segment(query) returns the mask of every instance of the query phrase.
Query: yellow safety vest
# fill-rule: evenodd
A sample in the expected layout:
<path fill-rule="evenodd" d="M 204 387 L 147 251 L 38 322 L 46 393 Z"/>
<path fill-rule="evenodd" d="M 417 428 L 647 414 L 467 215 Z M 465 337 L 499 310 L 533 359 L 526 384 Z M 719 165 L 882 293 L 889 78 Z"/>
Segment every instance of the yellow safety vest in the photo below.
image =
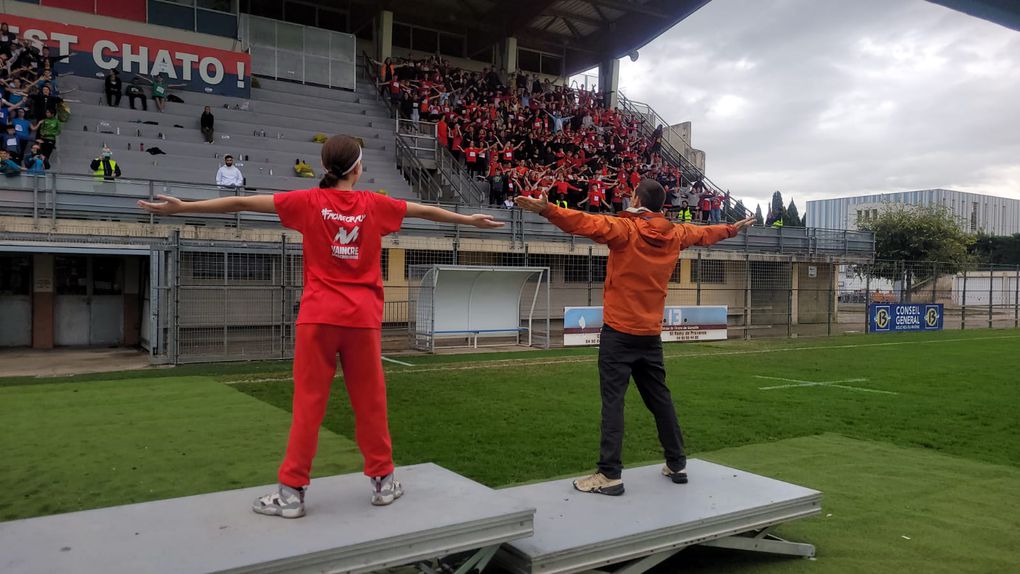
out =
<path fill-rule="evenodd" d="M 688 207 L 687 209 L 680 209 L 677 216 L 679 221 L 685 223 L 692 221 L 692 216 L 691 211 Z"/>
<path fill-rule="evenodd" d="M 111 159 L 109 160 L 110 168 L 110 175 L 107 177 L 103 168 L 103 158 L 98 158 L 99 164 L 100 162 L 99 168 L 95 170 L 94 174 L 97 178 L 102 179 L 109 177 L 112 179 L 115 177 L 117 164 L 115 160 Z"/>
<path fill-rule="evenodd" d="M 783 222 L 781 218 L 779 218 L 774 221 L 771 226 L 778 229 L 783 227 Z"/>

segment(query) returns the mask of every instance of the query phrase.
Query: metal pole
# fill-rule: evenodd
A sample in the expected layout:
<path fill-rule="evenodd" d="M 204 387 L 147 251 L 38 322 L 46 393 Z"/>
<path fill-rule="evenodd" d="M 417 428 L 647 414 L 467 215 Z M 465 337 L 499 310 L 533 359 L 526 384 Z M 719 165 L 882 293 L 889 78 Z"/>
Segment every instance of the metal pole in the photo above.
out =
<path fill-rule="evenodd" d="M 155 197 L 154 188 L 154 181 L 149 179 L 148 190 L 149 201 L 153 202 Z M 149 222 L 150 226 L 154 224 L 154 214 L 150 212 L 148 218 L 149 216 Z"/>
<path fill-rule="evenodd" d="M 287 241 L 286 234 L 281 234 L 281 257 L 280 261 L 281 277 L 280 281 L 281 289 L 281 313 L 280 317 L 281 321 L 280 326 L 280 358 L 286 357 L 286 334 L 288 321 L 287 316 Z"/>
<path fill-rule="evenodd" d="M 993 313 L 994 303 L 993 299 L 994 295 L 993 287 L 994 283 L 994 267 L 989 265 L 989 296 L 988 319 L 988 327 L 989 329 L 993 328 Z"/>
<path fill-rule="evenodd" d="M 787 334 L 788 338 L 792 337 L 793 332 L 792 329 L 792 311 L 794 299 L 794 289 L 793 289 L 795 277 L 796 267 L 792 261 L 789 264 L 788 302 L 787 311 Z"/>
<path fill-rule="evenodd" d="M 171 304 L 172 322 L 170 326 L 170 332 L 173 338 L 172 342 L 168 346 L 168 350 L 171 354 L 171 363 L 175 365 L 179 363 L 179 348 L 180 328 L 179 305 L 180 265 L 180 229 L 174 229 L 172 237 L 172 266 L 173 272 Z"/>
<path fill-rule="evenodd" d="M 587 277 L 588 281 L 587 292 L 587 305 L 592 306 L 593 273 L 593 247 L 589 246 L 587 259 L 588 271 Z"/>
<path fill-rule="evenodd" d="M 701 305 L 702 297 L 702 273 L 703 269 L 702 264 L 702 254 L 699 250 L 697 262 L 697 273 L 696 296 L 696 303 L 699 307 Z"/>
<path fill-rule="evenodd" d="M 1020 328 L 1020 265 L 1017 265 L 1015 278 L 1014 307 L 1014 328 Z"/>
<path fill-rule="evenodd" d="M 831 336 L 832 332 L 832 321 L 834 309 L 834 300 L 835 294 L 834 290 L 835 272 L 835 264 L 830 263 L 828 266 L 828 286 L 827 309 L 827 335 Z"/>
<path fill-rule="evenodd" d="M 962 290 L 961 311 L 961 330 L 965 330 L 966 326 L 966 313 L 967 291 L 967 270 L 965 269 L 963 273 L 963 286 Z"/>
<path fill-rule="evenodd" d="M 33 191 L 32 189 L 33 197 L 33 226 L 37 228 L 38 226 L 38 178 L 33 178 Z"/>
<path fill-rule="evenodd" d="M 745 282 L 744 305 L 744 339 L 751 339 L 750 329 L 751 323 L 751 310 L 750 306 L 751 300 L 751 280 L 750 271 L 749 254 L 745 254 Z"/>
<path fill-rule="evenodd" d="M 868 269 L 866 276 L 865 308 L 865 334 L 870 333 L 870 314 L 871 298 L 870 291 L 871 273 Z"/>
<path fill-rule="evenodd" d="M 932 273 L 931 277 L 932 285 L 932 294 L 931 303 L 936 305 L 937 301 L 937 290 L 936 292 L 938 276 L 937 271 L 937 263 L 933 262 L 932 265 Z"/>

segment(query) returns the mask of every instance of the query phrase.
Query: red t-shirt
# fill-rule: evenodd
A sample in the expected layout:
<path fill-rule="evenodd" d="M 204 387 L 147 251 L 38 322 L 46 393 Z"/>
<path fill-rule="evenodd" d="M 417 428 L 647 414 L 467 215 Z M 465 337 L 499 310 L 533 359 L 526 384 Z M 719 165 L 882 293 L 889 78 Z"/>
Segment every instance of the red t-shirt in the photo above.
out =
<path fill-rule="evenodd" d="M 595 205 L 600 205 L 604 200 L 604 193 L 602 187 L 600 183 L 592 183 L 589 188 L 588 195 L 587 197 L 590 204 Z"/>
<path fill-rule="evenodd" d="M 348 191 L 315 188 L 274 194 L 275 208 L 282 224 L 303 234 L 304 286 L 297 324 L 324 324 L 348 327 L 381 329 L 383 308 L 383 289 L 381 269 L 381 237 L 399 230 L 408 206 L 405 201 L 397 200 L 369 191 Z"/>
<path fill-rule="evenodd" d="M 478 160 L 479 148 L 470 147 L 464 149 L 466 156 L 466 163 L 474 163 Z"/>

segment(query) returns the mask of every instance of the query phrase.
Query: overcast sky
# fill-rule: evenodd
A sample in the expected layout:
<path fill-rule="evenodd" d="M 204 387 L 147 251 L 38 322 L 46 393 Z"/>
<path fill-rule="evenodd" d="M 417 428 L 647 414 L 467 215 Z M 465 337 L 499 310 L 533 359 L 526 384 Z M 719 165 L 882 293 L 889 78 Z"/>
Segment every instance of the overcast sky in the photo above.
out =
<path fill-rule="evenodd" d="M 708 177 L 740 198 L 764 204 L 775 190 L 781 190 L 787 203 L 792 196 L 803 214 L 806 199 L 939 187 L 1020 198 L 1020 33 L 922 0 L 715 0 L 641 50 L 638 62 L 621 61 L 620 90 L 632 99 L 648 103 L 670 122 L 693 121 L 693 146 L 706 151 Z"/>

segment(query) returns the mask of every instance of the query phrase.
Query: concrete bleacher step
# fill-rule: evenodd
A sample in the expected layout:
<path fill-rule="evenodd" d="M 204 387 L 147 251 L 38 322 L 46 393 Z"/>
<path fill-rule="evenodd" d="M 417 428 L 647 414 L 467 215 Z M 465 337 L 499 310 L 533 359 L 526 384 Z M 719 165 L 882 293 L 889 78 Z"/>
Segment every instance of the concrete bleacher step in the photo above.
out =
<path fill-rule="evenodd" d="M 363 116 L 324 117 L 300 117 L 296 115 L 274 114 L 268 111 L 262 112 L 219 109 L 213 111 L 217 130 L 249 135 L 258 130 L 265 130 L 268 137 L 275 137 L 276 133 L 281 133 L 285 136 L 296 131 L 309 137 L 326 129 L 338 132 L 342 130 L 366 138 L 384 138 L 393 132 L 393 123 L 385 119 L 376 121 Z M 77 117 L 86 117 L 104 120 L 123 118 L 129 120 L 154 121 L 164 126 L 180 125 L 197 130 L 203 107 L 169 103 L 165 112 L 158 112 L 151 104 L 148 111 L 132 110 L 128 106 L 109 107 L 82 102 L 72 105 L 72 121 Z"/>
<path fill-rule="evenodd" d="M 141 152 L 138 145 L 143 142 L 148 150 L 156 146 L 170 156 L 190 158 L 199 161 L 209 160 L 221 163 L 223 155 L 228 153 L 239 159 L 248 154 L 250 161 L 273 166 L 274 169 L 292 166 L 295 159 L 303 159 L 314 166 L 321 156 L 321 144 L 313 142 L 297 142 L 265 138 L 243 137 L 233 137 L 229 140 L 217 140 L 212 144 L 206 144 L 203 140 L 195 139 L 197 133 L 193 130 L 173 129 L 165 132 L 166 140 L 158 139 L 154 130 L 143 130 L 143 137 L 137 137 L 134 132 L 122 134 L 72 131 L 62 134 L 59 151 L 82 148 L 86 155 L 97 155 L 104 144 L 109 145 L 116 156 L 128 155 L 132 152 Z M 386 165 L 392 161 L 392 151 L 380 149 L 368 145 L 364 150 L 365 167 Z"/>
<path fill-rule="evenodd" d="M 276 486 L 265 486 L 0 523 L 0 571 L 21 574 L 72 572 L 80 574 L 107 574 L 117 572 L 183 574 L 213 572 L 367 572 L 434 559 L 454 553 L 486 550 L 486 561 L 499 544 L 532 535 L 534 509 L 489 488 L 430 463 L 398 468 L 397 475 L 406 485 L 406 494 L 390 507 L 371 507 L 367 480 L 361 473 L 314 479 L 309 492 L 307 515 L 297 521 L 258 515 L 249 509 L 253 500 Z"/>
<path fill-rule="evenodd" d="M 359 100 L 357 91 L 330 88 L 319 86 L 288 81 L 257 77 L 258 87 L 252 89 L 257 91 L 272 92 L 334 99 L 338 101 L 355 102 Z"/>
<path fill-rule="evenodd" d="M 110 145 L 125 177 L 212 184 L 223 154 L 230 153 L 237 159 L 250 187 L 269 189 L 292 189 L 314 186 L 319 179 L 300 178 L 293 174 L 294 159 L 299 158 L 311 164 L 318 174 L 321 145 L 310 140 L 317 133 L 343 133 L 362 138 L 365 145 L 365 172 L 359 184 L 366 189 L 384 189 L 394 197 L 413 198 L 412 190 L 397 168 L 394 156 L 393 121 L 385 107 L 372 92 L 364 99 L 354 92 L 261 79 L 251 101 L 195 92 L 179 92 L 185 103 L 167 102 L 167 112 L 159 113 L 150 98 L 148 111 L 130 110 L 126 95 L 118 108 L 105 106 L 102 78 L 69 77 L 62 85 L 66 89 L 73 86 L 78 89 L 66 96 L 71 102 L 72 116 L 65 126 L 52 161 L 57 171 L 89 175 L 88 165 L 104 143 Z M 205 105 L 210 105 L 216 118 L 216 135 L 214 144 L 205 144 L 198 128 L 200 114 Z M 153 156 L 138 149 L 143 142 L 147 148 L 160 147 L 167 155 Z M 251 103 L 249 109 L 232 109 L 247 102 Z M 264 130 L 268 137 L 253 135 Z M 160 125 L 145 124 L 140 121 L 153 121 Z M 104 133 L 96 132 L 101 123 Z"/>
<path fill-rule="evenodd" d="M 185 103 L 167 102 L 167 112 L 183 113 L 200 115 L 204 106 L 210 106 L 215 114 L 224 114 L 238 116 L 247 116 L 265 114 L 276 116 L 320 121 L 326 119 L 359 125 L 377 122 L 389 127 L 389 115 L 387 110 L 373 102 L 366 104 L 345 104 L 341 106 L 324 97 L 318 98 L 307 104 L 292 101 L 282 98 L 278 101 L 243 100 L 193 92 L 182 92 L 178 94 Z M 77 79 L 78 90 L 68 95 L 71 100 L 78 100 L 82 104 L 105 105 L 102 82 L 94 79 Z M 128 108 L 129 104 L 125 95 L 121 102 L 121 107 Z M 243 106 L 248 105 L 248 110 L 234 110 L 233 106 Z M 150 109 L 154 109 L 154 103 L 149 99 Z M 228 105 L 228 109 L 223 108 L 224 103 Z"/>

